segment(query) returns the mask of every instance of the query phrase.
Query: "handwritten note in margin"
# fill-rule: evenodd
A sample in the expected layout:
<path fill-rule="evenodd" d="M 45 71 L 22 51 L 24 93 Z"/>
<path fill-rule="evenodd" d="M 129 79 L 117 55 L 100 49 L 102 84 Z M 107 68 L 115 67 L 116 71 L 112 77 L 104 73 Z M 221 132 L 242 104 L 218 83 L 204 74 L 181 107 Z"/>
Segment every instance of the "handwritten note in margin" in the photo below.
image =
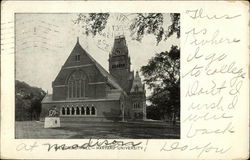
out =
<path fill-rule="evenodd" d="M 160 151 L 179 153 L 178 152 L 188 153 L 193 158 L 203 159 L 231 158 L 237 155 L 243 155 L 236 158 L 247 158 L 247 143 L 245 142 L 247 138 L 247 114 L 248 110 L 247 106 L 248 92 L 248 74 L 247 70 L 248 58 L 246 47 L 247 41 L 244 28 L 244 15 L 239 9 L 236 13 L 219 12 L 214 12 L 210 10 L 201 8 L 186 10 L 182 17 L 185 28 L 182 28 L 182 40 L 183 46 L 181 54 L 182 63 L 181 70 L 181 90 L 182 100 L 181 104 L 182 116 L 182 134 L 181 141 L 165 142 Z M 240 146 L 235 144 L 241 144 Z"/>

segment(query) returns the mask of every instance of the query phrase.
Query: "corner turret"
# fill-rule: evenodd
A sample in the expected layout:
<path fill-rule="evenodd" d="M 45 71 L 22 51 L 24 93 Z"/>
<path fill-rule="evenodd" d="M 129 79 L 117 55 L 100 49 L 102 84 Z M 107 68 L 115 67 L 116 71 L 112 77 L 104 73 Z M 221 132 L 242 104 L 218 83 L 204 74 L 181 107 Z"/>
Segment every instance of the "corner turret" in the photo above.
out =
<path fill-rule="evenodd" d="M 139 75 L 138 71 L 136 71 L 136 74 L 133 81 L 131 91 L 130 89 L 131 94 L 133 92 L 143 92 L 144 93 L 145 92 L 144 87 L 144 86 L 141 81 L 141 79 Z"/>

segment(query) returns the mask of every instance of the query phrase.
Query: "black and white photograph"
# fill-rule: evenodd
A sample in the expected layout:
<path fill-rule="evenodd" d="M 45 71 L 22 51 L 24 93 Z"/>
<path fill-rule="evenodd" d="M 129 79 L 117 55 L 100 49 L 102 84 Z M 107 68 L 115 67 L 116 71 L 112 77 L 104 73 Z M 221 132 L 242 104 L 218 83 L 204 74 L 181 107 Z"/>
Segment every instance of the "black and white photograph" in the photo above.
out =
<path fill-rule="evenodd" d="M 89 138 L 100 139 L 111 139 L 180 139 L 180 39 L 180 13 L 110 13 L 15 13 L 15 20 L 15 139 L 85 139 Z"/>
<path fill-rule="evenodd" d="M 249 21 L 249 2 L 243 1 L 100 1 L 60 1 L 17 1 L 1 1 L 1 62 L 0 131 L 0 159 L 145 159 L 174 160 L 193 159 L 249 159 Z"/>

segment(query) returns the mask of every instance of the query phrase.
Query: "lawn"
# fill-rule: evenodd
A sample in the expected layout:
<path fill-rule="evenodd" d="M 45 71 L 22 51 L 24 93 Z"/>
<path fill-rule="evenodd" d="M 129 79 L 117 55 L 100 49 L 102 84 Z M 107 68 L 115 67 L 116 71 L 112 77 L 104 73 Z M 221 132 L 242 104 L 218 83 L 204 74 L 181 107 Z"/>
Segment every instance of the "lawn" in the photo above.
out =
<path fill-rule="evenodd" d="M 166 122 L 86 122 L 82 123 L 72 122 L 61 122 L 61 128 L 43 128 L 44 123 L 37 121 L 16 121 L 15 124 L 15 137 L 18 139 L 87 139 L 91 138 L 96 139 L 180 139 L 180 126 L 178 125 L 174 126 Z"/>

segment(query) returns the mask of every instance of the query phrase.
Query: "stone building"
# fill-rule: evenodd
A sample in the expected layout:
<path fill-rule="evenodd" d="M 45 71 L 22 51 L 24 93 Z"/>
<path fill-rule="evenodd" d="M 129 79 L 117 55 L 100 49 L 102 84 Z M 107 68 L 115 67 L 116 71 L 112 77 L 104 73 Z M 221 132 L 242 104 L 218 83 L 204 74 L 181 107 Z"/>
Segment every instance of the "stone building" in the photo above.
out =
<path fill-rule="evenodd" d="M 145 88 L 141 81 L 138 72 L 134 75 L 134 72 L 130 69 L 131 64 L 127 44 L 124 36 L 119 36 L 115 38 L 113 47 L 109 57 L 109 73 L 88 53 L 81 47 L 78 38 L 75 46 L 54 81 L 52 82 L 53 94 L 47 94 L 42 101 L 42 110 L 40 118 L 43 121 L 49 110 L 56 107 L 59 113 L 61 121 L 83 121 L 85 120 L 102 121 L 138 120 L 142 120 L 146 118 L 146 105 Z"/>

